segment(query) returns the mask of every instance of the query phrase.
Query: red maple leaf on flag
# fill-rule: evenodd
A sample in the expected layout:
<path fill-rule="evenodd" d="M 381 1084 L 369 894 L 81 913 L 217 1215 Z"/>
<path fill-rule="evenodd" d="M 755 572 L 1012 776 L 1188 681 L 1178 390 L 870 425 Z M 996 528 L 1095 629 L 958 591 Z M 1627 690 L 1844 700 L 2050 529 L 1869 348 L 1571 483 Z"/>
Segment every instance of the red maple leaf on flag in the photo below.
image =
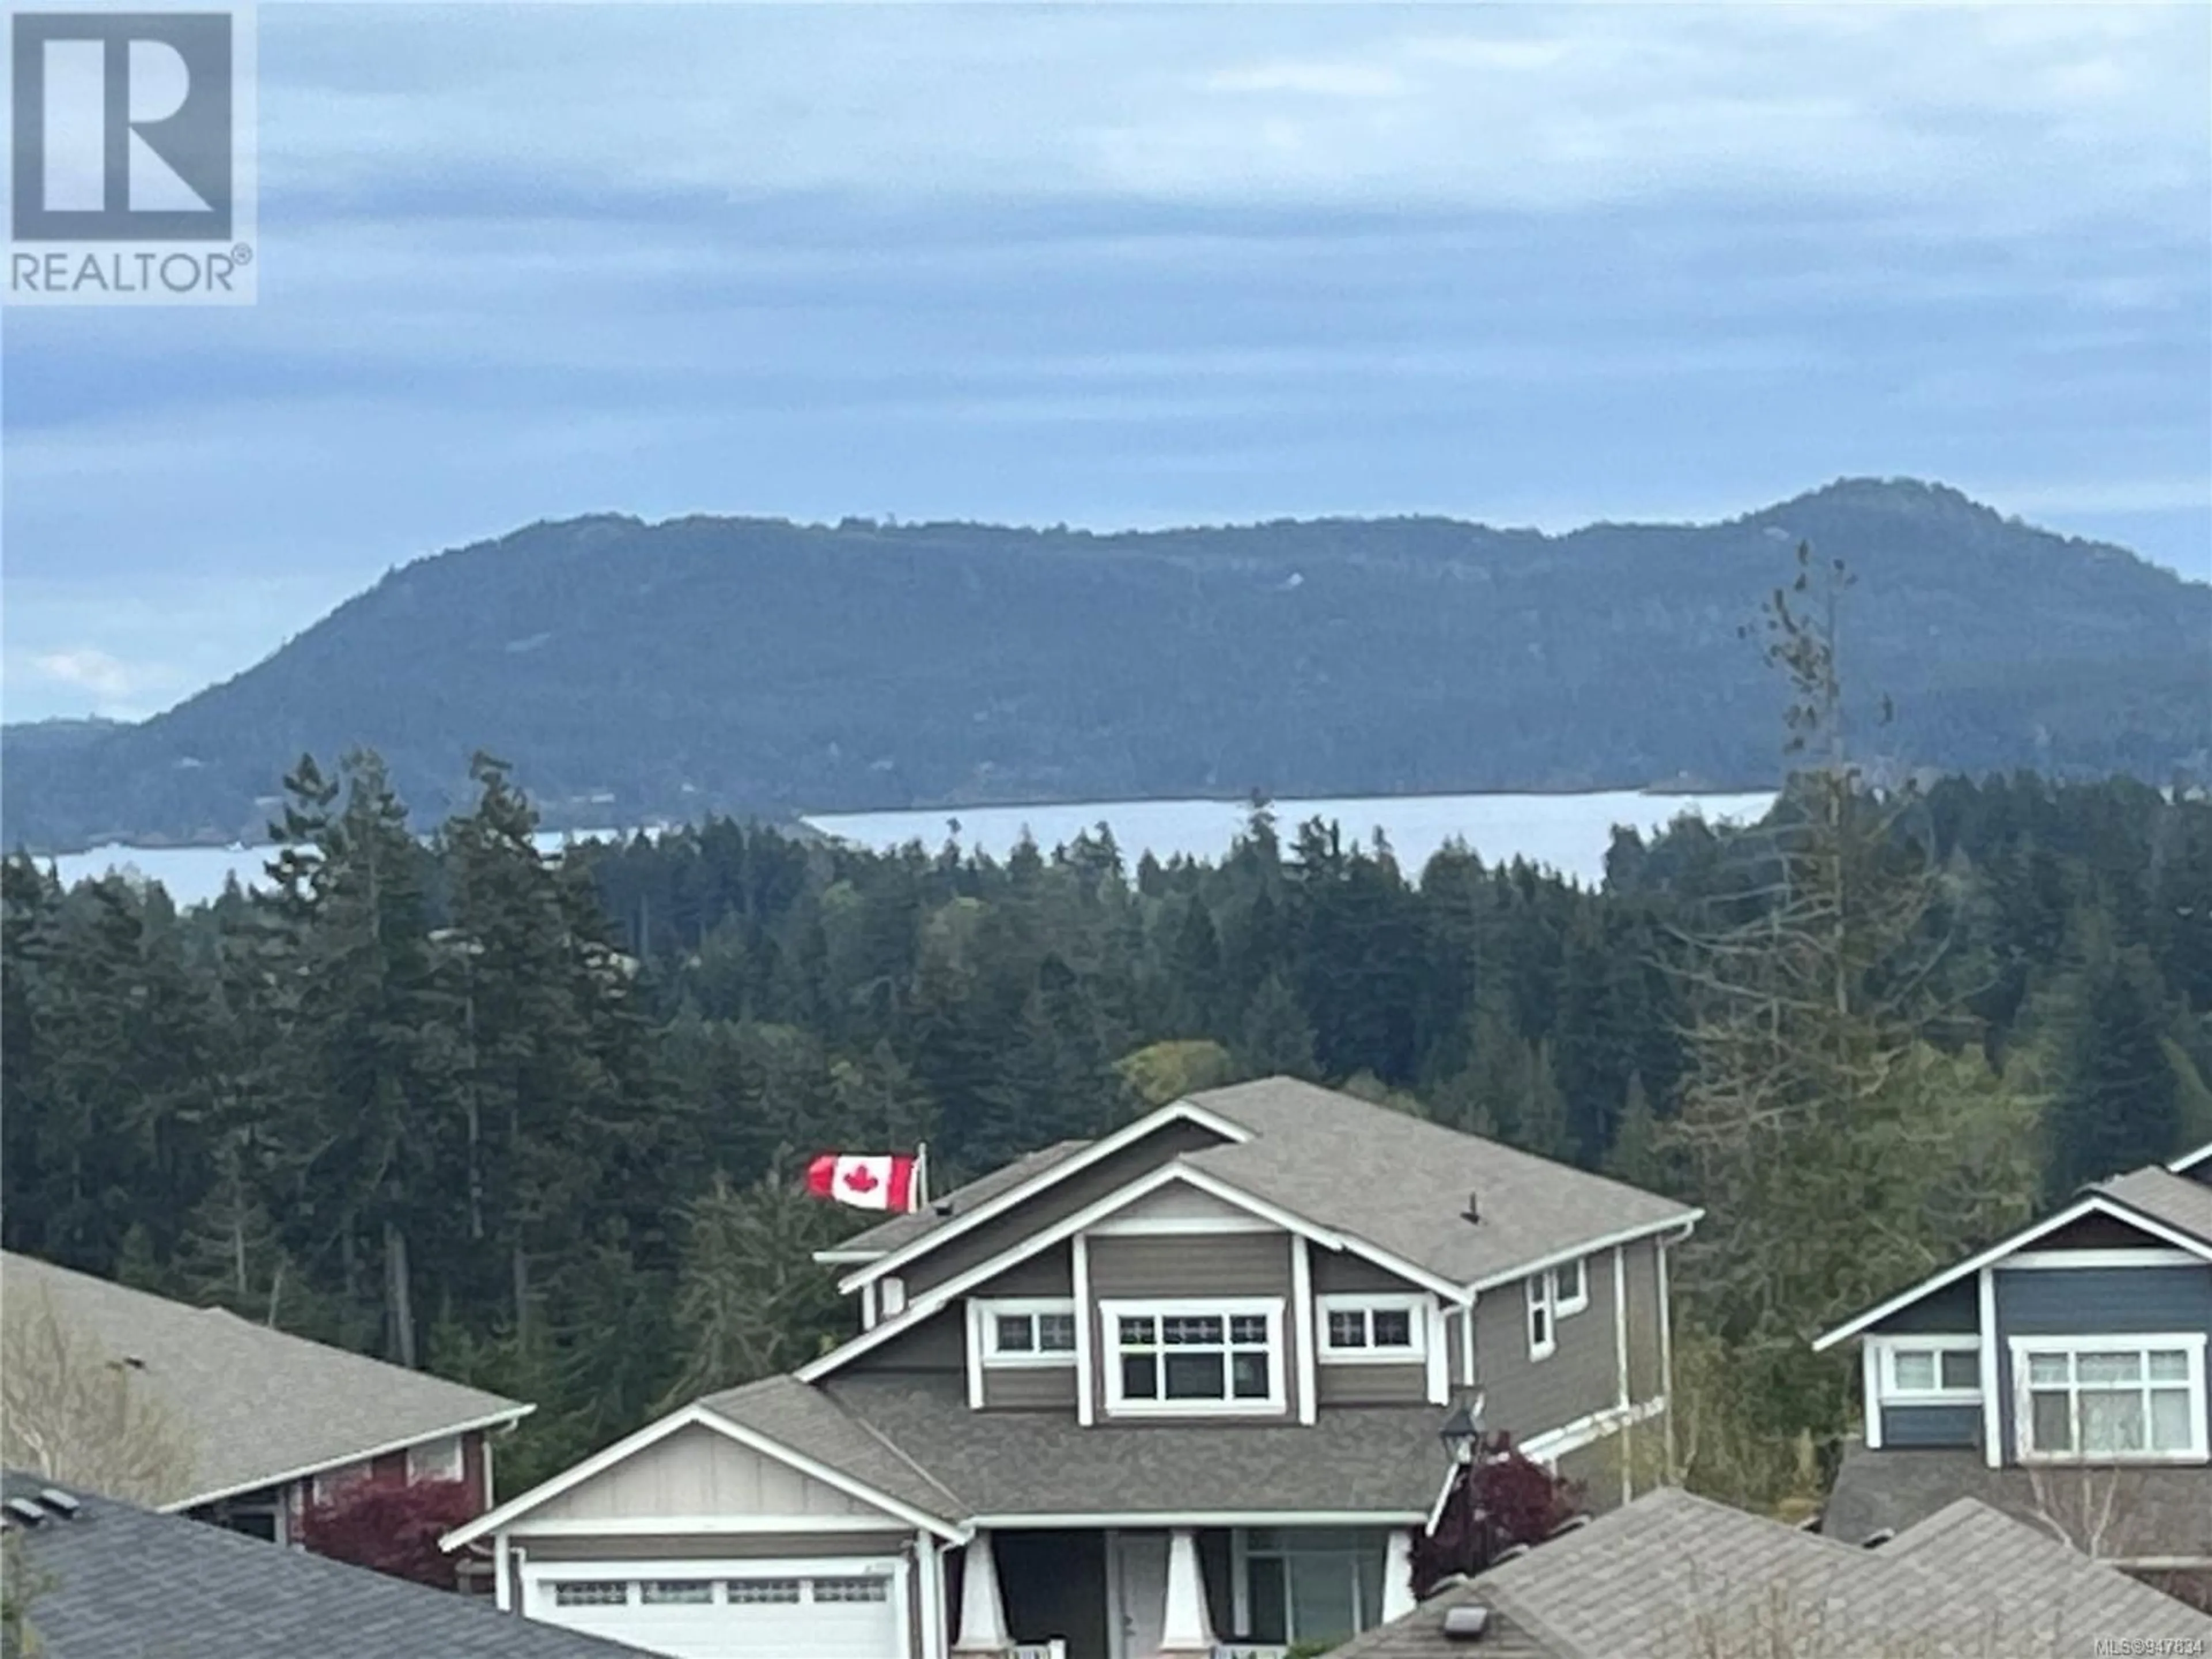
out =
<path fill-rule="evenodd" d="M 858 1193 L 866 1194 L 873 1190 L 882 1183 L 866 1165 L 855 1165 L 846 1173 L 845 1183 L 848 1188 Z"/>

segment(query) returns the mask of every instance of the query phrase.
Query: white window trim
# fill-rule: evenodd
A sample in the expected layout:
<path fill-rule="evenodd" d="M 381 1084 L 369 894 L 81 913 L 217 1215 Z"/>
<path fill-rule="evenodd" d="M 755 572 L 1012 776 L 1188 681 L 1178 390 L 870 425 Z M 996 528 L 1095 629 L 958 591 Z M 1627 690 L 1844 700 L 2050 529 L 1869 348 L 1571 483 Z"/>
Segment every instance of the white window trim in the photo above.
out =
<path fill-rule="evenodd" d="M 1977 1367 L 1977 1381 L 1972 1388 L 1956 1389 L 1942 1386 L 1942 1355 L 1948 1352 L 1980 1353 L 1980 1338 L 1976 1335 L 1954 1334 L 1897 1334 L 1868 1340 L 1867 1349 L 1876 1364 L 1877 1404 L 1905 1405 L 1980 1404 L 1983 1395 Z M 1936 1354 L 1937 1386 L 1928 1389 L 1908 1389 L 1897 1382 L 1894 1362 L 1899 1352 L 1926 1351 Z"/>
<path fill-rule="evenodd" d="M 1057 1350 L 1002 1351 L 997 1346 L 999 1316 L 1027 1317 L 1034 1322 L 1037 1316 L 1062 1315 L 1075 1320 L 1077 1310 L 1073 1297 L 1007 1297 L 975 1299 L 970 1303 L 975 1327 L 973 1336 L 978 1345 L 982 1365 L 992 1370 L 1058 1368 L 1073 1365 L 1077 1358 L 1077 1349 Z"/>
<path fill-rule="evenodd" d="M 1524 1282 L 1524 1325 L 1529 1359 L 1533 1364 L 1552 1357 L 1558 1349 L 1558 1313 L 1554 1299 L 1555 1286 L 1548 1271 L 1543 1273 L 1531 1274 Z M 1544 1312 L 1545 1337 L 1540 1341 L 1536 1334 L 1536 1316 L 1540 1309 Z"/>
<path fill-rule="evenodd" d="M 1316 1362 L 1326 1364 L 1425 1364 L 1427 1358 L 1431 1298 L 1417 1294 L 1342 1292 L 1322 1294 L 1318 1299 Z M 1376 1348 L 1372 1346 L 1338 1347 L 1333 1343 L 1329 1316 L 1347 1312 L 1402 1312 L 1407 1316 L 1411 1342 L 1405 1347 Z M 1367 1322 L 1370 1336 L 1373 1322 Z"/>
<path fill-rule="evenodd" d="M 1587 1257 L 1577 1257 L 1547 1270 L 1547 1273 L 1555 1318 L 1564 1318 L 1586 1310 L 1589 1304 L 1590 1271 Z M 1559 1276 L 1563 1268 L 1571 1266 L 1577 1267 L 1581 1293 L 1571 1298 L 1563 1297 L 1559 1291 Z"/>
<path fill-rule="evenodd" d="M 1100 1299 L 1098 1310 L 1104 1351 L 1103 1365 L 1107 1415 L 1114 1417 L 1247 1416 L 1281 1415 L 1287 1411 L 1285 1344 L 1285 1301 L 1280 1298 L 1145 1298 Z M 1264 1398 L 1183 1399 L 1131 1399 L 1124 1397 L 1119 1322 L 1123 1318 L 1220 1317 L 1224 1322 L 1236 1317 L 1263 1316 L 1268 1322 L 1267 1365 L 1268 1392 Z M 1164 1366 L 1162 1363 L 1160 1385 L 1164 1391 Z"/>
<path fill-rule="evenodd" d="M 2208 1333 L 2012 1336 L 2008 1340 L 2014 1395 L 2014 1449 L 2019 1462 L 2043 1465 L 2134 1463 L 2171 1464 L 2212 1462 L 2208 1453 L 2205 1358 Z M 2032 1447 L 2033 1413 L 2027 1359 L 2029 1353 L 2143 1352 L 2160 1349 L 2181 1349 L 2187 1357 L 2191 1444 L 2184 1451 L 2144 1449 L 2138 1452 L 2083 1451 L 2078 1449 L 2046 1452 Z M 2078 1396 L 2079 1382 L 2069 1387 Z"/>
<path fill-rule="evenodd" d="M 1254 1560 L 1280 1560 L 1284 1562 L 1282 1612 L 1286 1646 L 1297 1646 L 1304 1638 L 1297 1633 L 1288 1559 L 1293 1553 L 1318 1554 L 1322 1552 L 1302 1552 L 1279 1543 L 1272 1548 L 1255 1546 L 1249 1537 L 1254 1527 L 1237 1527 L 1231 1532 L 1232 1611 L 1237 1630 L 1249 1629 L 1252 1620 L 1253 1595 L 1250 1566 Z M 1374 1629 L 1381 1623 L 1382 1607 L 1367 1606 L 1358 1555 L 1355 1551 L 1345 1553 L 1343 1559 L 1351 1570 L 1356 1636 Z M 1217 1644 L 1218 1652 L 1272 1651 L 1274 1644 L 1233 1641 Z M 1389 1572 L 1388 1542 L 1384 1546 L 1384 1571 Z M 1386 1583 L 1382 1595 L 1387 1603 L 1389 1590 Z M 1286 1527 L 1274 1530 L 1296 1530 Z"/>
<path fill-rule="evenodd" d="M 629 1586 L 658 1580 L 744 1581 L 883 1577 L 890 1581 L 887 1595 L 898 1630 L 897 1652 L 908 1652 L 912 1640 L 908 1590 L 912 1564 L 900 1558 L 846 1557 L 793 1559 L 698 1558 L 653 1560 L 525 1561 L 520 1569 L 520 1610 L 525 1616 L 542 1618 L 553 1607 L 556 1584 L 562 1582 L 622 1582 Z M 638 1608 L 642 1591 L 632 1591 L 623 1605 Z M 724 1594 L 717 1592 L 714 1605 L 726 1605 Z"/>
<path fill-rule="evenodd" d="M 455 1435 L 409 1447 L 405 1454 L 406 1478 L 410 1483 L 425 1480 L 459 1481 L 466 1478 L 466 1461 L 462 1436 Z M 451 1449 L 449 1455 L 440 1457 L 434 1463 L 429 1454 Z"/>

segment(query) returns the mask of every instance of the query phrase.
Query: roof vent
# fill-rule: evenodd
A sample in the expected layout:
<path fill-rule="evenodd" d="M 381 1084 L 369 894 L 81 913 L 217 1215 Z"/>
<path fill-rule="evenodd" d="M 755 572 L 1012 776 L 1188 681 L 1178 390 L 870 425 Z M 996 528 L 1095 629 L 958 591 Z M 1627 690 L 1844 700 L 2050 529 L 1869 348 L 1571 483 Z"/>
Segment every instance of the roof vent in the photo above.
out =
<path fill-rule="evenodd" d="M 35 1502 L 28 1498 L 16 1498 L 5 1500 L 4 1509 L 7 1515 L 22 1526 L 36 1528 L 46 1519 L 46 1512 Z"/>
<path fill-rule="evenodd" d="M 1468 1193 L 1466 1206 L 1462 1212 L 1462 1218 L 1470 1223 L 1479 1223 L 1481 1218 L 1480 1210 L 1479 1192 L 1472 1189 Z"/>
<path fill-rule="evenodd" d="M 952 1200 L 949 1198 L 943 1198 L 934 1201 L 932 1206 L 933 1213 L 941 1217 L 948 1217 L 953 1214 L 954 1207 Z"/>
<path fill-rule="evenodd" d="M 50 1486 L 43 1489 L 37 1495 L 37 1501 L 46 1509 L 65 1519 L 74 1520 L 79 1517 L 82 1507 L 78 1499 L 60 1489 Z"/>
<path fill-rule="evenodd" d="M 1575 1514 L 1567 1518 L 1547 1534 L 1547 1540 L 1554 1539 L 1590 1525 L 1591 1518 L 1588 1514 Z"/>
<path fill-rule="evenodd" d="M 1895 1528 L 1882 1528 L 1870 1534 L 1862 1540 L 1861 1547 L 1868 1549 L 1876 1548 L 1892 1540 L 1896 1536 Z"/>
<path fill-rule="evenodd" d="M 1472 1643 L 1482 1640 L 1488 1630 L 1492 1616 L 1491 1608 L 1479 1602 L 1465 1602 L 1449 1608 L 1444 1613 L 1442 1632 L 1447 1641 L 1462 1643 Z"/>

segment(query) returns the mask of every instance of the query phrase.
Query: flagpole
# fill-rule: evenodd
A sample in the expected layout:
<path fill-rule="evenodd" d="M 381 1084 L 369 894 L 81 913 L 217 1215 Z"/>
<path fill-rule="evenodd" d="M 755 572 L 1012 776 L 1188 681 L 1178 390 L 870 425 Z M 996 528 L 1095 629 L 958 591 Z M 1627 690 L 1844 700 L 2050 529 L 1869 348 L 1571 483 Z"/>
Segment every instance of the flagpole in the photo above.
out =
<path fill-rule="evenodd" d="M 927 1141 L 918 1141 L 915 1181 L 916 1194 L 913 1207 L 917 1211 L 927 1208 L 929 1202 L 928 1182 L 927 1149 Z"/>

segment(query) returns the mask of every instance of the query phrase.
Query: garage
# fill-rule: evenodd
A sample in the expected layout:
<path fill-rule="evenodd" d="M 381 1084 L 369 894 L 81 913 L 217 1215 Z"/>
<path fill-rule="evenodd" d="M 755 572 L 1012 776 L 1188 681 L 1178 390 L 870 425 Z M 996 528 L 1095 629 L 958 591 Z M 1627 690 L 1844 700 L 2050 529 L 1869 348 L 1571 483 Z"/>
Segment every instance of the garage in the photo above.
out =
<path fill-rule="evenodd" d="M 525 1568 L 525 1611 L 531 1618 L 682 1659 L 907 1659 L 903 1562 L 887 1559 L 834 1561 L 759 1561 L 667 1564 L 569 1562 Z"/>

